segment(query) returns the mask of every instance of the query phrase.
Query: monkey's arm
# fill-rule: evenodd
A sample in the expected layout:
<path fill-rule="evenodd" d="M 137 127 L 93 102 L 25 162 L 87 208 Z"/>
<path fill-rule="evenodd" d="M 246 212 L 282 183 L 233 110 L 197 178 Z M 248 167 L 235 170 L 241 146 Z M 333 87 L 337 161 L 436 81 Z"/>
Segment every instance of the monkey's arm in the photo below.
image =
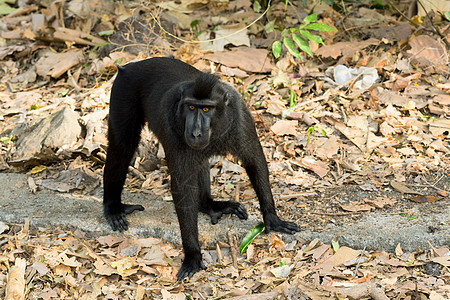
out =
<path fill-rule="evenodd" d="M 281 219 L 277 216 L 269 179 L 269 173 L 266 160 L 261 146 L 255 131 L 254 135 L 247 137 L 247 142 L 240 151 L 240 157 L 259 200 L 260 208 L 263 218 L 265 224 L 266 232 L 274 231 L 287 233 L 291 234 L 300 231 L 298 225 L 293 222 L 285 221 Z"/>
<path fill-rule="evenodd" d="M 198 240 L 198 215 L 200 202 L 198 186 L 198 174 L 200 171 L 200 164 L 194 161 L 185 159 L 186 155 L 181 152 L 177 153 L 170 152 L 166 152 L 168 166 L 171 178 L 171 189 L 174 203 L 180 227 L 184 254 L 185 256 L 182 265 L 177 274 L 178 281 L 182 281 L 185 277 L 191 277 L 200 270 L 206 268 L 202 261 L 201 249 Z"/>

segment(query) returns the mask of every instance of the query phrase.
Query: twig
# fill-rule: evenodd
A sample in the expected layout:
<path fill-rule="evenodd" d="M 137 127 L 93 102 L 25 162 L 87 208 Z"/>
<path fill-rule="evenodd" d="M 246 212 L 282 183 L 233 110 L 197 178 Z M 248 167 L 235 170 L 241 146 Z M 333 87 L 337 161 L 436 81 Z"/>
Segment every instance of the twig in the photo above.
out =
<path fill-rule="evenodd" d="M 314 212 L 309 212 L 309 213 L 318 215 L 333 216 L 343 216 L 355 214 L 360 213 L 358 212 L 351 212 L 335 213 L 330 213 Z"/>
<path fill-rule="evenodd" d="M 389 0 L 385 0 L 386 2 L 404 18 L 414 26 L 418 27 L 418 28 L 422 27 L 422 26 L 418 24 L 411 19 L 407 16 L 401 11 Z"/>
<path fill-rule="evenodd" d="M 271 6 L 271 0 L 268 3 L 267 8 L 259 17 L 243 28 L 236 31 L 232 33 L 222 37 L 211 39 L 199 41 L 187 40 L 178 37 L 164 29 L 160 23 L 150 10 L 149 13 L 154 20 L 163 32 L 168 35 L 175 39 L 176 39 L 185 43 L 206 43 L 224 39 L 226 39 L 239 33 L 249 28 L 257 22 L 263 17 L 266 15 L 269 10 Z"/>
<path fill-rule="evenodd" d="M 220 243 L 216 243 L 216 250 L 218 259 L 218 263 L 221 264 L 223 264 L 223 260 L 221 250 L 219 244 Z"/>
<path fill-rule="evenodd" d="M 422 175 L 421 180 L 423 181 L 431 187 L 440 191 L 450 194 L 450 192 L 437 187 L 437 186 L 434 185 L 440 180 L 440 179 L 434 184 L 429 183 Z"/>
<path fill-rule="evenodd" d="M 229 241 L 231 254 L 233 266 L 238 270 L 237 256 L 236 249 L 235 241 L 230 231 L 229 232 L 228 230 L 227 235 Z"/>
<path fill-rule="evenodd" d="M 358 260 L 357 267 L 356 265 L 355 271 L 353 277 L 354 278 L 355 278 L 359 267 L 361 261 L 366 248 L 366 247 L 365 245 L 362 251 Z"/>
<path fill-rule="evenodd" d="M 433 22 L 433 21 L 428 12 L 425 8 L 421 0 L 419 0 L 417 1 L 425 12 L 430 21 L 431 24 L 434 30 L 441 38 L 445 44 L 448 50 L 449 48 L 450 50 L 450 45 L 446 38 L 435 25 Z"/>

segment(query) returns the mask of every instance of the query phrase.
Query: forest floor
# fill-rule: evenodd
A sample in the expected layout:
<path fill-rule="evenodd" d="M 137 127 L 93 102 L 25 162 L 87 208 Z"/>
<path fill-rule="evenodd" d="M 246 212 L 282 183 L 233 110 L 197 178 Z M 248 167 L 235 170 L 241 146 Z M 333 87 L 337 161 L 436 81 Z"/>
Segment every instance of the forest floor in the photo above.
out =
<path fill-rule="evenodd" d="M 450 230 L 449 179 L 450 88 L 448 61 L 449 22 L 437 7 L 425 5 L 426 13 L 410 8 L 419 1 L 403 1 L 375 9 L 362 2 L 332 9 L 324 4 L 304 7 L 299 3 L 274 2 L 267 14 L 257 6 L 265 1 L 215 1 L 193 0 L 151 2 L 143 4 L 137 1 L 117 2 L 110 0 L 76 1 L 30 1 L 15 8 L 0 0 L 0 89 L 0 299 L 21 292 L 28 299 L 219 299 L 223 298 L 248 299 L 450 299 Z M 236 200 L 246 205 L 250 219 L 242 222 L 232 215 L 213 227 L 205 216 L 200 216 L 200 234 L 206 270 L 179 284 L 174 277 L 182 261 L 179 231 L 168 185 L 169 178 L 163 152 L 152 134 L 145 131 L 126 183 L 125 202 L 143 204 L 147 210 L 129 215 L 131 229 L 121 235 L 113 234 L 102 219 L 102 171 L 105 155 L 109 93 L 117 65 L 134 59 L 172 55 L 204 71 L 215 72 L 238 89 L 254 117 L 269 166 L 272 187 L 280 217 L 297 222 L 303 231 L 295 235 L 263 234 L 254 239 L 245 253 L 239 255 L 239 244 L 245 234 L 261 220 L 255 194 L 242 167 L 231 157 L 211 159 L 212 192 L 215 198 Z M 310 31 L 322 37 L 325 46 L 309 41 L 313 57 L 284 48 L 278 60 L 271 53 L 272 42 L 282 39 L 280 28 L 298 28 L 304 18 L 314 11 L 318 20 L 337 31 Z M 204 41 L 198 44 L 174 39 L 174 35 L 189 41 Z"/>

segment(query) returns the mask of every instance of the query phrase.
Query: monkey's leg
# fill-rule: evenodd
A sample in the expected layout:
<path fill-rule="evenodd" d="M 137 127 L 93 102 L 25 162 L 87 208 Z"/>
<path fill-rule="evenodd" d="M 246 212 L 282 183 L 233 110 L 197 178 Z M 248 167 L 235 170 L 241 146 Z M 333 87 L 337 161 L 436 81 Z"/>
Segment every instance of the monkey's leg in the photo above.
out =
<path fill-rule="evenodd" d="M 237 202 L 233 201 L 213 201 L 211 194 L 210 181 L 210 169 L 209 162 L 207 161 L 202 164 L 201 169 L 199 173 L 199 181 L 200 203 L 200 211 L 209 215 L 211 219 L 211 224 L 217 224 L 219 219 L 221 218 L 223 214 L 234 214 L 241 219 L 247 219 L 248 217 L 247 211 L 243 205 Z"/>
<path fill-rule="evenodd" d="M 180 161 L 179 159 L 175 159 L 175 164 L 170 164 L 168 159 L 169 170 L 171 175 L 171 189 L 177 215 L 179 222 L 182 240 L 184 255 L 184 259 L 182 265 L 177 274 L 178 281 L 182 281 L 185 277 L 192 277 L 198 271 L 206 268 L 202 261 L 202 256 L 200 246 L 198 239 L 198 222 L 199 200 L 198 184 L 195 167 L 189 168 L 184 168 L 185 163 Z"/>
<path fill-rule="evenodd" d="M 269 173 L 266 160 L 261 146 L 255 132 L 255 135 L 247 138 L 248 143 L 238 151 L 238 155 L 241 159 L 259 200 L 260 208 L 263 218 L 265 224 L 266 232 L 274 231 L 287 233 L 291 234 L 301 229 L 294 222 L 284 221 L 277 216 L 269 179 Z"/>
<path fill-rule="evenodd" d="M 125 108 L 114 106 L 110 110 L 108 134 L 108 143 L 107 157 L 104 172 L 104 215 L 113 230 L 124 231 L 128 229 L 128 222 L 125 215 L 137 210 L 145 210 L 142 205 L 123 204 L 121 201 L 121 195 L 125 181 L 129 165 L 140 140 L 141 123 L 136 112 L 132 111 L 136 109 L 132 106 Z"/>

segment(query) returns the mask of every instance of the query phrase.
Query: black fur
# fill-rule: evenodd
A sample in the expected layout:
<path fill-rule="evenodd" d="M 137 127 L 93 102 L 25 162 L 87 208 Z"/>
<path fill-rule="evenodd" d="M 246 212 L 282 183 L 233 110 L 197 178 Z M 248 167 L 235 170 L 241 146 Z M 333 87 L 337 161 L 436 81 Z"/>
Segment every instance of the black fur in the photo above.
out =
<path fill-rule="evenodd" d="M 180 281 L 205 267 L 203 263 L 198 240 L 198 229 L 197 220 L 199 211 L 209 214 L 214 225 L 223 214 L 234 214 L 243 220 L 248 218 L 247 212 L 241 204 L 231 201 L 213 201 L 210 189 L 210 174 L 208 158 L 214 155 L 223 155 L 230 153 L 240 159 L 247 172 L 258 197 L 267 232 L 274 231 L 293 233 L 300 230 L 295 223 L 282 220 L 277 216 L 269 182 L 269 174 L 266 161 L 257 135 L 252 117 L 237 91 L 229 85 L 222 82 L 214 75 L 203 73 L 189 65 L 172 58 L 154 58 L 121 66 L 111 92 L 108 139 L 109 143 L 104 174 L 104 215 L 113 230 L 123 231 L 129 229 L 125 214 L 144 209 L 141 205 L 122 204 L 121 195 L 128 167 L 138 144 L 141 130 L 146 121 L 164 148 L 171 179 L 171 190 L 180 227 L 185 257 L 177 276 Z"/>

